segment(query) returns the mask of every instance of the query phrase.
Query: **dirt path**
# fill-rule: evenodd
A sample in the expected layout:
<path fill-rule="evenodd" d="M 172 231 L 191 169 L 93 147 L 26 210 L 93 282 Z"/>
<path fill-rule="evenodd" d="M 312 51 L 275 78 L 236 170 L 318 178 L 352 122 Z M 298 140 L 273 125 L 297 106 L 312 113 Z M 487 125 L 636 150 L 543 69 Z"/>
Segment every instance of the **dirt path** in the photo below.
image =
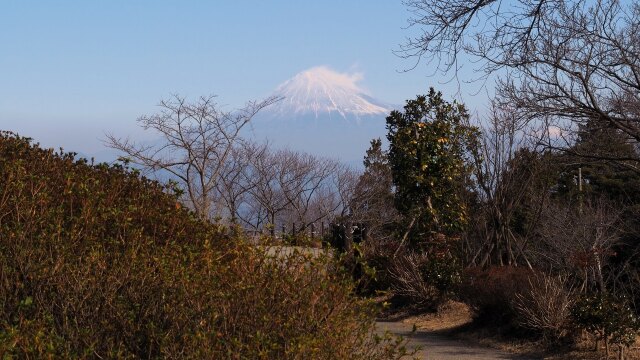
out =
<path fill-rule="evenodd" d="M 418 359 L 437 360 L 500 360 L 504 359 L 535 360 L 534 358 L 518 356 L 497 350 L 471 344 L 429 331 L 419 330 L 412 334 L 412 325 L 410 324 L 395 321 L 391 322 L 379 321 L 376 328 L 381 332 L 388 331 L 394 334 L 401 335 L 409 340 L 408 346 L 414 348 L 419 346 L 423 349 L 416 355 Z"/>

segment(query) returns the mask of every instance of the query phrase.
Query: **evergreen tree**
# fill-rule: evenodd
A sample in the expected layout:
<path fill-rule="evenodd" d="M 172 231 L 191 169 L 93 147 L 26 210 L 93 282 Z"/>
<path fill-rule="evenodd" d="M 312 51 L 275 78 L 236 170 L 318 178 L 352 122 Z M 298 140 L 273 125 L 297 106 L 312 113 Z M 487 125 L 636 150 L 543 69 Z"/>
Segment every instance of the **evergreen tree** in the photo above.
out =
<path fill-rule="evenodd" d="M 572 146 L 564 157 L 566 165 L 565 170 L 560 178 L 558 189 L 561 196 L 570 199 L 595 200 L 603 197 L 609 201 L 623 205 L 633 205 L 640 204 L 640 174 L 637 170 L 640 164 L 636 159 L 640 156 L 634 146 L 625 135 L 618 130 L 597 119 L 590 119 L 584 125 L 580 126 L 576 143 Z M 579 195 L 578 176 L 580 170 L 582 175 L 582 194 Z"/>
<path fill-rule="evenodd" d="M 470 149 L 474 149 L 477 138 L 477 129 L 468 125 L 469 115 L 464 105 L 456 102 L 450 103 L 444 100 L 441 93 L 431 88 L 429 94 L 419 96 L 414 100 L 407 101 L 403 112 L 393 111 L 387 119 L 388 139 L 390 143 L 389 160 L 393 182 L 395 186 L 395 206 L 406 220 L 403 242 L 407 238 L 413 243 L 425 241 L 433 237 L 437 233 L 448 235 L 458 234 L 467 222 L 467 210 L 462 196 L 469 177 L 469 166 L 466 157 Z"/>
<path fill-rule="evenodd" d="M 354 200 L 352 204 L 352 213 L 355 221 L 363 223 L 370 230 L 369 234 L 373 237 L 377 239 L 383 240 L 391 234 L 392 229 L 398 218 L 398 214 L 394 206 L 394 199 L 392 175 L 386 151 L 382 150 L 382 141 L 379 139 L 374 139 L 366 153 L 363 163 L 365 167 L 365 171 L 359 178 L 356 186 Z"/>

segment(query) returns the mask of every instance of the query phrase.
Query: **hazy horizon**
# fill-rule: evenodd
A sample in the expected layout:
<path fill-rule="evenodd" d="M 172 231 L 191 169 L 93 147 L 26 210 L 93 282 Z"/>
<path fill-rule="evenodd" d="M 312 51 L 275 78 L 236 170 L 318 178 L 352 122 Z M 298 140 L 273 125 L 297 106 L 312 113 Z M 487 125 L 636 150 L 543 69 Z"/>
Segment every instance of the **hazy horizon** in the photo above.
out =
<path fill-rule="evenodd" d="M 353 76 L 368 95 L 390 104 L 401 104 L 434 86 L 450 98 L 458 97 L 467 102 L 472 111 L 485 105 L 473 95 L 477 88 L 460 90 L 457 83 L 422 66 L 410 71 L 415 60 L 403 60 L 391 52 L 416 30 L 406 28 L 409 14 L 401 3 L 371 3 L 362 1 L 309 3 L 290 1 L 274 3 L 232 3 L 220 4 L 191 1 L 176 3 L 161 1 L 81 3 L 68 1 L 38 4 L 14 1 L 0 5 L 0 39 L 5 46 L 0 61 L 3 82 L 0 88 L 0 128 L 33 138 L 44 146 L 63 149 L 99 158 L 108 152 L 100 140 L 108 133 L 149 141 L 156 136 L 141 130 L 135 121 L 139 116 L 156 112 L 158 102 L 174 93 L 188 98 L 216 94 L 221 105 L 227 110 L 239 108 L 247 101 L 265 98 L 280 85 L 302 71 L 317 67 L 326 67 L 346 76 Z"/>

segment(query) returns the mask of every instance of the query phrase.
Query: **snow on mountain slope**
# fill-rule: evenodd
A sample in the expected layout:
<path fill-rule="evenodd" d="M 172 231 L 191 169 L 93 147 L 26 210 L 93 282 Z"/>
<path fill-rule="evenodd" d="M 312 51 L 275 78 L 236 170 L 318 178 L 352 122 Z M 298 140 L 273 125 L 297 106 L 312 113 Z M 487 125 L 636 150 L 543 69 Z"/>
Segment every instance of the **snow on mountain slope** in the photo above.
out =
<path fill-rule="evenodd" d="M 325 66 L 318 66 L 299 73 L 276 88 L 273 94 L 285 97 L 282 101 L 265 110 L 268 117 L 284 120 L 313 117 L 317 119 L 326 116 L 333 118 L 337 117 L 348 120 L 371 116 L 386 116 L 392 108 L 370 97 L 357 83 L 362 79 L 362 74 L 347 74 L 336 72 Z"/>
<path fill-rule="evenodd" d="M 260 141 L 267 140 L 273 145 L 307 152 L 317 155 L 332 157 L 359 166 L 372 138 L 384 138 L 386 134 L 385 119 L 392 110 L 391 106 L 374 98 L 357 84 L 363 79 L 361 74 L 348 74 L 336 72 L 325 66 L 318 66 L 302 72 L 278 86 L 272 94 L 284 97 L 283 100 L 262 110 L 250 124 L 251 137 Z"/>

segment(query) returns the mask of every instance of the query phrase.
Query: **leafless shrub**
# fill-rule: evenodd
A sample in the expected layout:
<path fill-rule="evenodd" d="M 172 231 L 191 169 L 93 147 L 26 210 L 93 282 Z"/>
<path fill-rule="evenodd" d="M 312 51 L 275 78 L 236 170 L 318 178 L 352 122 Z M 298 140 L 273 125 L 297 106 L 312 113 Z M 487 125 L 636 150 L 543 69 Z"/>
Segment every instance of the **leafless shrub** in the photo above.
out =
<path fill-rule="evenodd" d="M 552 276 L 540 274 L 529 278 L 529 290 L 525 292 L 516 294 L 514 300 L 514 305 L 519 325 L 532 330 L 539 332 L 548 340 L 555 340 L 563 338 L 567 335 L 568 324 L 572 308 L 574 301 L 572 288 L 566 286 L 567 280 L 566 276 Z"/>
<path fill-rule="evenodd" d="M 408 299 L 418 307 L 430 310 L 435 310 L 443 299 L 441 293 L 434 285 L 429 283 L 423 276 L 423 267 L 427 260 L 427 255 L 422 253 L 417 253 L 407 252 L 396 258 L 389 271 L 391 282 L 391 288 L 394 294 Z"/>

